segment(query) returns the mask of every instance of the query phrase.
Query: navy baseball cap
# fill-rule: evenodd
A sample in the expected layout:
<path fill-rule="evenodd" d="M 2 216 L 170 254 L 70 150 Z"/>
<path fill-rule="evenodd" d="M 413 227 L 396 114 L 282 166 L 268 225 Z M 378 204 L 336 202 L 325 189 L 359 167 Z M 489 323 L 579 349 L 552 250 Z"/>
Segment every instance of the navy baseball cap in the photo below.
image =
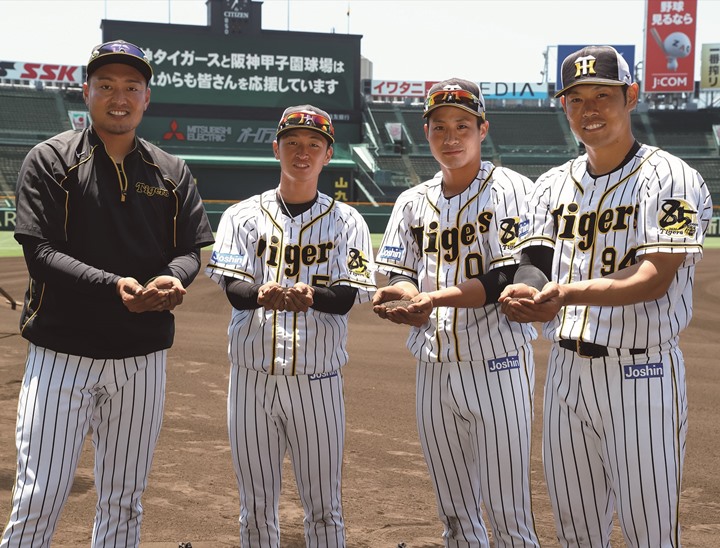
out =
<path fill-rule="evenodd" d="M 139 71 L 143 76 L 148 84 L 153 77 L 153 70 L 142 49 L 135 45 L 123 40 L 113 40 L 94 47 L 87 65 L 86 72 L 88 78 L 95 70 L 105 65 L 113 63 L 119 63 L 131 66 Z"/>
<path fill-rule="evenodd" d="M 561 89 L 555 93 L 555 97 L 559 97 L 576 85 L 593 83 L 614 86 L 629 85 L 633 83 L 631 72 L 626 61 L 619 52 L 610 46 L 587 46 L 567 56 L 563 62 L 561 72 Z"/>
<path fill-rule="evenodd" d="M 484 99 L 481 93 L 478 85 L 470 81 L 458 78 L 452 78 L 434 84 L 429 90 L 424 104 L 423 117 L 427 118 L 430 113 L 437 108 L 444 106 L 450 106 L 459 108 L 471 113 L 478 117 L 485 118 L 485 108 Z"/>
<path fill-rule="evenodd" d="M 334 128 L 329 114 L 323 110 L 308 104 L 286 108 L 277 127 L 276 139 L 288 131 L 295 129 L 307 129 L 316 131 L 320 133 L 328 140 L 331 145 L 334 141 Z"/>

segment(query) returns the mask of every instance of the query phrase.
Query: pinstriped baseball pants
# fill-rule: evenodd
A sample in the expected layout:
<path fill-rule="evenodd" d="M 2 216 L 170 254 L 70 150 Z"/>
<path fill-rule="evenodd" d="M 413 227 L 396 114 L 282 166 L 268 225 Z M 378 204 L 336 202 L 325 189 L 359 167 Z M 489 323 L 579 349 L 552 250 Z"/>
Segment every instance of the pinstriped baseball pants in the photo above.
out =
<path fill-rule="evenodd" d="M 508 360 L 499 359 L 513 367 L 494 367 L 485 361 L 432 363 L 420 361 L 417 368 L 416 402 L 419 437 L 437 498 L 439 516 L 444 525 L 443 540 L 447 548 L 486 548 L 490 546 L 487 528 L 482 517 L 482 505 L 486 509 L 497 547 L 539 547 L 531 506 L 530 469 L 532 406 L 534 387 L 534 367 L 532 346 L 527 345 L 517 349 L 517 355 Z"/>
<path fill-rule="evenodd" d="M 304 522 L 306 546 L 310 548 L 341 548 L 345 546 L 345 530 L 342 512 L 341 479 L 345 429 L 345 414 L 342 376 L 340 371 L 324 375 L 270 375 L 233 364 L 230 375 L 228 405 L 228 423 L 231 451 L 240 497 L 240 541 L 244 548 L 277 548 L 281 546 L 278 510 L 282 479 L 282 465 L 285 454 L 289 452 L 305 517 Z"/>
<path fill-rule="evenodd" d="M 94 359 L 59 353 L 30 344 L 18 407 L 16 442 L 18 454 L 17 471 L 12 500 L 12 511 L 0 544 L 4 548 L 49 546 L 63 506 L 69 494 L 86 434 L 92 427 L 95 452 L 94 476 L 98 499 L 92 537 L 92 547 L 138 547 L 142 514 L 141 496 L 145 489 L 161 425 L 164 403 L 166 350 L 124 359 Z"/>
<path fill-rule="evenodd" d="M 562 547 L 610 547 L 613 514 L 616 509 L 627 546 L 649 548 L 676 548 L 680 546 L 678 515 L 687 426 L 687 404 L 683 355 L 679 348 L 619 358 L 584 358 L 555 344 L 551 349 L 544 397 L 543 456 L 546 479 L 553 508 L 559 542 Z"/>

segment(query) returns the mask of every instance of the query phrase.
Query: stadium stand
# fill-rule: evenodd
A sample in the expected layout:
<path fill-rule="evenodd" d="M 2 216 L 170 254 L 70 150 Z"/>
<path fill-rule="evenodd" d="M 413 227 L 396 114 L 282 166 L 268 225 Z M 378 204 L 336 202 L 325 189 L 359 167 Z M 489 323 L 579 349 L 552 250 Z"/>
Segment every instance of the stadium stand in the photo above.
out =
<path fill-rule="evenodd" d="M 24 158 L 32 147 L 20 145 L 8 145 L 0 144 L 0 196 L 14 195 L 15 188 L 18 174 Z"/>
<path fill-rule="evenodd" d="M 402 156 L 398 155 L 392 155 L 394 156 L 387 155 L 377 156 L 377 161 L 378 165 L 381 170 L 389 171 L 395 173 L 404 174 L 407 170 L 407 166 Z"/>
<path fill-rule="evenodd" d="M 714 158 L 684 158 L 687 163 L 692 167 L 698 170 L 703 177 L 711 193 L 713 205 L 717 209 L 720 204 L 720 157 Z"/>
<path fill-rule="evenodd" d="M 499 151 L 544 153 L 552 151 L 567 151 L 575 147 L 561 111 L 541 111 L 537 112 L 527 111 L 517 112 L 496 110 L 487 112 L 487 118 L 490 123 L 490 132 L 494 144 Z"/>
<path fill-rule="evenodd" d="M 432 156 L 418 156 L 409 156 L 410 161 L 419 181 L 424 181 L 433 178 L 436 173 L 440 170 L 438 163 Z"/>
<path fill-rule="evenodd" d="M 652 130 L 648 117 L 635 113 L 631 116 L 631 121 L 633 133 L 637 140 L 642 143 L 647 143 L 656 142 L 652 134 Z"/>
<path fill-rule="evenodd" d="M 429 154 L 429 146 L 427 143 L 423 127 L 424 123 L 422 116 L 422 107 L 418 105 L 415 107 L 400 107 L 399 112 L 403 124 L 407 131 L 411 142 L 416 148 L 416 150 L 426 150 Z"/>
<path fill-rule="evenodd" d="M 45 138 L 70 128 L 70 123 L 66 115 L 60 118 L 59 114 L 64 107 L 62 98 L 60 94 L 23 87 L 2 87 L 0 91 L 0 133 L 11 133 L 30 138 Z"/>
<path fill-rule="evenodd" d="M 368 159 L 363 165 L 356 161 L 369 202 L 393 203 L 398 194 L 410 186 L 433 177 L 439 169 L 437 163 L 431 155 L 423 131 L 422 108 L 419 104 L 374 102 L 368 100 L 363 110 L 364 144 L 360 145 Z M 559 108 L 508 108 L 494 107 L 486 114 L 490 124 L 490 133 L 483 145 L 483 158 L 518 171 L 534 180 L 545 171 L 577 155 L 580 149 L 568 126 L 563 113 Z M 86 109 L 79 89 L 41 89 L 19 85 L 1 85 L 0 90 L 0 196 L 13 196 L 18 171 L 24 157 L 37 142 L 71 127 L 67 111 Z M 632 115 L 633 130 L 639 141 L 663 147 L 681 157 L 702 174 L 713 194 L 713 203 L 720 205 L 720 151 L 713 135 L 713 126 L 720 125 L 720 109 L 705 109 L 701 111 L 644 109 Z M 387 123 L 399 123 L 402 127 L 401 143 L 393 141 L 387 129 Z"/>
<path fill-rule="evenodd" d="M 65 109 L 66 110 L 86 111 L 87 109 L 81 91 L 72 89 L 67 89 L 62 93 Z"/>
<path fill-rule="evenodd" d="M 650 111 L 644 114 L 648 118 L 654 134 L 656 145 L 671 151 L 685 152 L 692 154 L 700 154 L 717 152 L 717 145 L 713 142 L 712 131 L 713 124 L 720 124 L 720 110 L 707 109 L 702 111 Z"/>
<path fill-rule="evenodd" d="M 503 166 L 523 174 L 530 179 L 534 181 L 541 175 L 552 168 L 560 165 L 561 161 L 550 163 L 534 163 L 530 164 L 506 162 L 508 161 L 502 163 Z"/>
<path fill-rule="evenodd" d="M 384 147 L 386 151 L 393 151 L 395 143 L 388 132 L 386 124 L 389 123 L 397 123 L 401 121 L 396 110 L 391 107 L 384 107 L 375 108 L 371 106 L 366 110 L 369 117 L 373 122 L 372 124 L 378 133 L 378 142 Z"/>

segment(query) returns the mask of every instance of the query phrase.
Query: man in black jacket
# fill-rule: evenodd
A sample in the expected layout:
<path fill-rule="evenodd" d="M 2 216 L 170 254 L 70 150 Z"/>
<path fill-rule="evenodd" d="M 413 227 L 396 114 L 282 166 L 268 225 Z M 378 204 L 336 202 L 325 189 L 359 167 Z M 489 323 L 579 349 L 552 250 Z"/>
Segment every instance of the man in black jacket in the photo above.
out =
<path fill-rule="evenodd" d="M 22 246 L 30 276 L 21 321 L 21 333 L 30 343 L 21 393 L 17 426 L 18 465 L 11 513 L 0 546 L 48 545 L 70 490 L 86 432 L 92 427 L 95 450 L 95 480 L 98 497 L 92 545 L 138 546 L 142 514 L 141 497 L 146 485 L 163 413 L 166 355 L 175 337 L 172 310 L 177 306 L 200 268 L 200 248 L 214 242 L 211 229 L 190 171 L 183 161 L 135 136 L 149 101 L 152 69 L 141 48 L 119 40 L 96 46 L 88 63 L 83 93 L 93 124 L 88 130 L 64 132 L 36 146 L 24 160 L 17 183 L 17 219 L 15 237 Z"/>

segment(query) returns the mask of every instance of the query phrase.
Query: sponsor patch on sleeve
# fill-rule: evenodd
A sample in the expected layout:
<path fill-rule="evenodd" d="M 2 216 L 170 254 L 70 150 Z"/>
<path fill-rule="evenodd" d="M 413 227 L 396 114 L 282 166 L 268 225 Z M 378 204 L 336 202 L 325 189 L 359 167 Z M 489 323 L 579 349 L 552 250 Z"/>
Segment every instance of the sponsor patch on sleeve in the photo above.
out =
<path fill-rule="evenodd" d="M 241 263 L 245 255 L 225 253 L 220 253 L 213 250 L 210 261 L 213 264 L 224 264 L 237 265 Z"/>
<path fill-rule="evenodd" d="M 500 372 L 505 370 L 516 369 L 520 369 L 520 361 L 518 355 L 512 355 L 494 359 L 488 360 L 488 372 Z"/>
<path fill-rule="evenodd" d="M 390 260 L 397 261 L 401 260 L 404 250 L 403 246 L 383 246 L 380 251 L 378 255 L 378 259 L 385 260 Z"/>
<path fill-rule="evenodd" d="M 529 219 L 522 217 L 519 222 L 517 232 L 518 230 L 518 239 L 521 240 L 529 235 L 530 229 L 530 223 Z"/>

